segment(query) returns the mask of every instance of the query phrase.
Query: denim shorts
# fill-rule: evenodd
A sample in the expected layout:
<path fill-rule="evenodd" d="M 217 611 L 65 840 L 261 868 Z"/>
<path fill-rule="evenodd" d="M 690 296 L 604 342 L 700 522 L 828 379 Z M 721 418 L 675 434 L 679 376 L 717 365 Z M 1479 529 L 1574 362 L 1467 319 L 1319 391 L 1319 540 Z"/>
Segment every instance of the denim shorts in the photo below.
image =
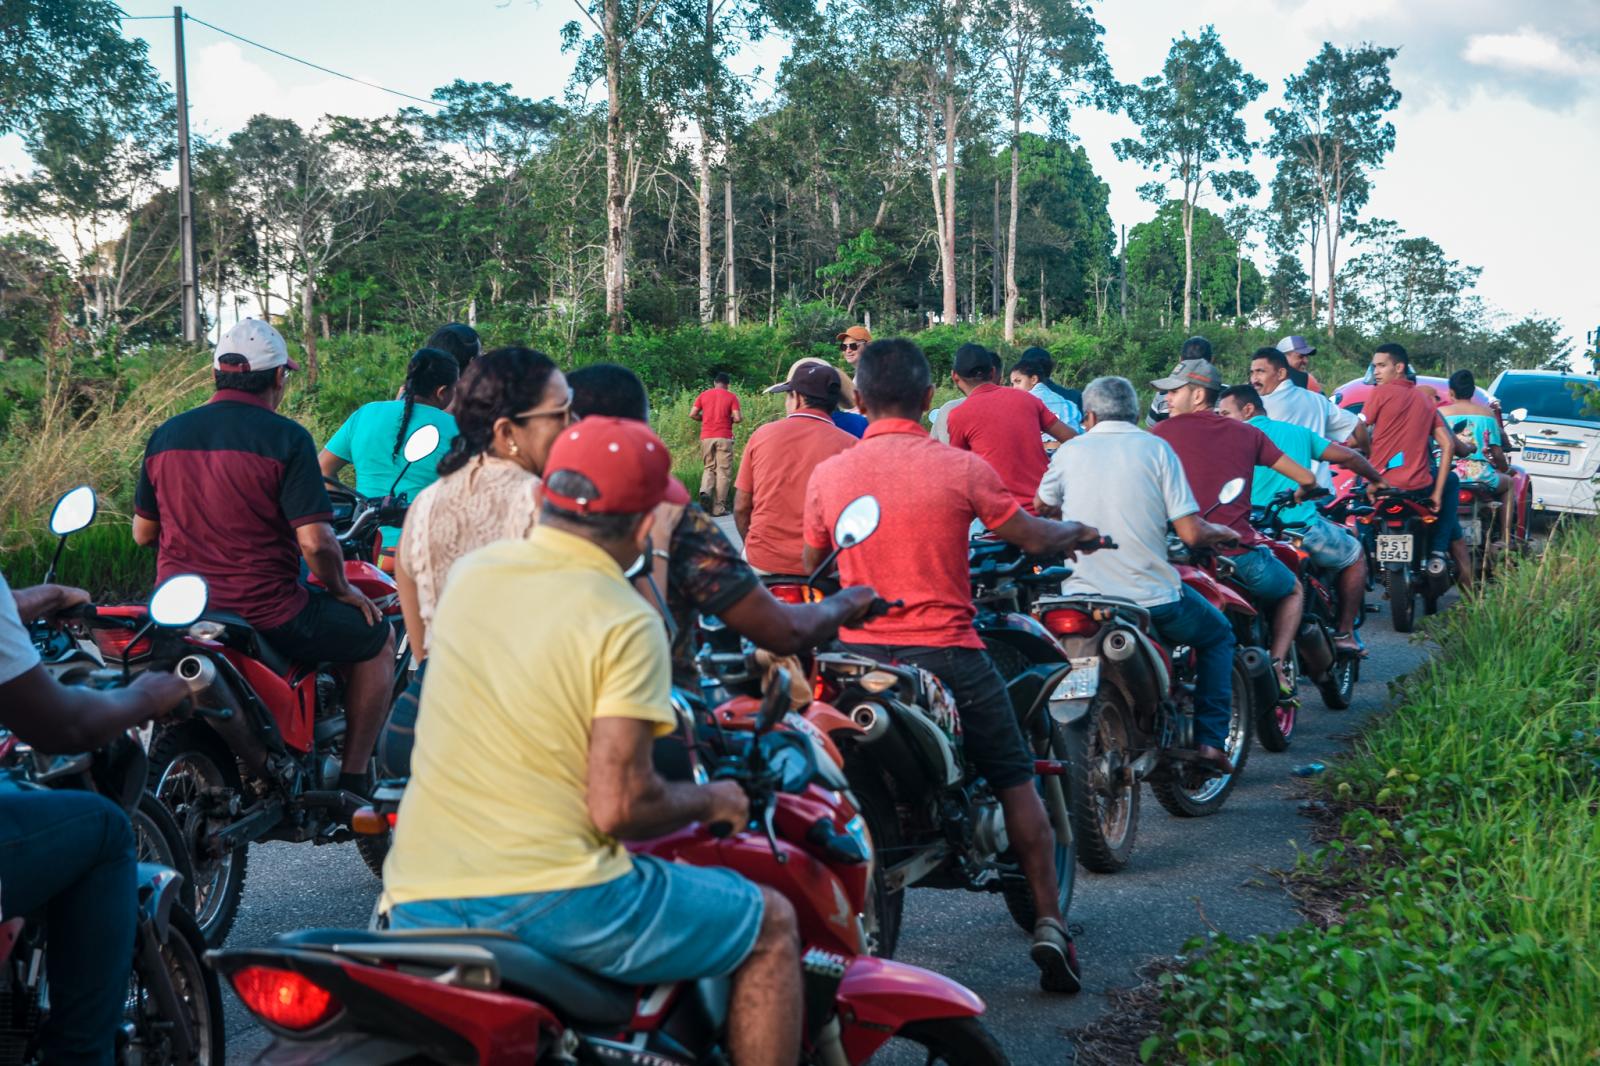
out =
<path fill-rule="evenodd" d="M 505 896 L 419 901 L 395 905 L 390 912 L 391 929 L 476 928 L 508 933 L 556 960 L 625 984 L 656 984 L 728 976 L 743 963 L 755 946 L 763 920 L 764 901 L 758 886 L 730 869 L 673 863 L 651 856 L 634 855 L 630 873 L 602 884 L 575 889 Z"/>
<path fill-rule="evenodd" d="M 1275 602 L 1291 594 L 1296 586 L 1296 576 L 1275 557 L 1266 545 L 1258 545 L 1230 558 L 1235 568 L 1237 581 L 1256 597 L 1267 602 Z"/>
<path fill-rule="evenodd" d="M 1303 531 L 1303 548 L 1315 565 L 1328 570 L 1341 571 L 1357 562 L 1362 556 L 1364 551 L 1360 541 L 1346 530 L 1319 515 L 1314 517 Z"/>

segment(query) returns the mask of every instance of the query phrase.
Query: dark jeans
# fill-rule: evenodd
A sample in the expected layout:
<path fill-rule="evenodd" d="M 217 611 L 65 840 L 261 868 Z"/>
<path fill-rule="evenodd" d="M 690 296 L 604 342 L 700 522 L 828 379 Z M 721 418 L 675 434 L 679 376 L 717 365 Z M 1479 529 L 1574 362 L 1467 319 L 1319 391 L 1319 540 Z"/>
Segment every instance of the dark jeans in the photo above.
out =
<path fill-rule="evenodd" d="M 935 675 L 951 690 L 960 717 L 965 754 L 996 792 L 1032 781 L 1035 764 L 1023 736 L 1004 681 L 985 650 L 961 647 L 905 647 L 859 644 L 841 644 L 846 651 L 874 659 L 916 666 Z"/>
<path fill-rule="evenodd" d="M 125 813 L 105 798 L 86 792 L 6 792 L 0 792 L 0 904 L 5 918 L 40 915 L 49 925 L 48 973 L 51 1014 L 43 1042 L 44 1061 L 52 1066 L 111 1065 L 130 975 L 136 931 L 136 863 L 132 829 Z"/>
<path fill-rule="evenodd" d="M 1224 748 L 1232 712 L 1232 669 L 1235 641 L 1233 631 L 1225 616 L 1190 587 L 1184 585 L 1181 597 L 1174 602 L 1150 608 L 1151 620 L 1159 636 L 1169 644 L 1184 644 L 1194 649 L 1197 659 L 1195 706 L 1195 736 L 1197 744 Z"/>

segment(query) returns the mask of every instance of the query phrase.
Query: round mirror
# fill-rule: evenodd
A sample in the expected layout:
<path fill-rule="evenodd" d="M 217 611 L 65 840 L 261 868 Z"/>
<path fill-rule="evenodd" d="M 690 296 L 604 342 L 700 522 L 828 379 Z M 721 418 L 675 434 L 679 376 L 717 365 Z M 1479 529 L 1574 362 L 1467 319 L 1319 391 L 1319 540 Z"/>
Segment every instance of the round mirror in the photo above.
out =
<path fill-rule="evenodd" d="M 407 463 L 416 463 L 432 454 L 438 447 L 441 437 L 438 427 L 428 423 L 418 428 L 409 435 L 403 447 L 403 456 Z"/>
<path fill-rule="evenodd" d="M 1245 486 L 1245 479 L 1237 477 L 1224 483 L 1218 494 L 1218 503 L 1224 505 L 1229 504 L 1239 497 Z"/>
<path fill-rule="evenodd" d="M 815 752 L 809 740 L 796 733 L 774 732 L 762 735 L 759 740 L 763 760 L 778 780 L 780 791 L 792 793 L 802 792 L 816 774 Z"/>
<path fill-rule="evenodd" d="M 843 549 L 859 544 L 874 532 L 878 526 L 881 514 L 879 502 L 874 496 L 866 495 L 852 500 L 841 512 L 834 527 L 834 541 Z"/>
<path fill-rule="evenodd" d="M 1527 419 L 1529 412 L 1526 407 L 1520 407 L 1510 412 L 1509 418 L 1513 422 L 1521 422 Z"/>
<path fill-rule="evenodd" d="M 205 609 L 208 598 L 208 588 L 205 579 L 196 574 L 181 574 L 169 578 L 156 589 L 149 602 L 149 615 L 157 625 L 168 627 L 185 627 L 198 620 Z"/>
<path fill-rule="evenodd" d="M 64 494 L 57 502 L 50 518 L 50 529 L 54 535 L 63 536 L 79 531 L 92 523 L 97 511 L 97 498 L 94 490 L 89 485 L 81 485 Z"/>
<path fill-rule="evenodd" d="M 641 553 L 636 560 L 625 569 L 624 573 L 626 578 L 631 581 L 643 576 L 649 569 L 649 556 Z"/>

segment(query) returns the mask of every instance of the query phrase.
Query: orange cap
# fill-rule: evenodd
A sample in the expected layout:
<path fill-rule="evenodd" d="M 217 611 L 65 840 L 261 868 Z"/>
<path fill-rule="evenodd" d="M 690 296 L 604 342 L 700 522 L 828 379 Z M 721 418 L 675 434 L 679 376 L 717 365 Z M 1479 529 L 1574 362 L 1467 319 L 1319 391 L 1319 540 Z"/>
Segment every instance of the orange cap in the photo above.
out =
<path fill-rule="evenodd" d="M 872 336 L 869 330 L 862 326 L 857 325 L 850 327 L 836 336 L 836 341 L 842 342 L 848 340 L 860 341 L 864 344 L 871 342 Z"/>

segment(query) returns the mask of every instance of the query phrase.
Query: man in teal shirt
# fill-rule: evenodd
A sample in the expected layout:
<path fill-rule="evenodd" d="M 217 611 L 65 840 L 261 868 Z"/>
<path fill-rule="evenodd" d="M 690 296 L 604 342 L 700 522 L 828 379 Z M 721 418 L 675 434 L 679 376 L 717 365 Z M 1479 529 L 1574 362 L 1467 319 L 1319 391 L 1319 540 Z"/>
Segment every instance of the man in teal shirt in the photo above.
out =
<path fill-rule="evenodd" d="M 1286 507 L 1281 513 L 1285 525 L 1304 529 L 1302 546 L 1314 565 L 1339 574 L 1339 618 L 1335 642 L 1342 650 L 1359 651 L 1361 646 L 1354 633 L 1354 624 L 1363 599 L 1367 578 L 1366 556 L 1358 539 L 1321 515 L 1311 501 Z M 1268 418 L 1261 395 L 1250 385 L 1236 385 L 1220 392 L 1217 409 L 1224 416 L 1249 423 L 1262 431 L 1290 459 L 1309 470 L 1320 460 L 1346 467 L 1382 490 L 1387 487 L 1377 469 L 1360 453 L 1330 441 L 1306 427 Z M 1299 487 L 1296 482 L 1270 468 L 1258 466 L 1252 485 L 1252 506 L 1265 509 L 1279 493 Z"/>

